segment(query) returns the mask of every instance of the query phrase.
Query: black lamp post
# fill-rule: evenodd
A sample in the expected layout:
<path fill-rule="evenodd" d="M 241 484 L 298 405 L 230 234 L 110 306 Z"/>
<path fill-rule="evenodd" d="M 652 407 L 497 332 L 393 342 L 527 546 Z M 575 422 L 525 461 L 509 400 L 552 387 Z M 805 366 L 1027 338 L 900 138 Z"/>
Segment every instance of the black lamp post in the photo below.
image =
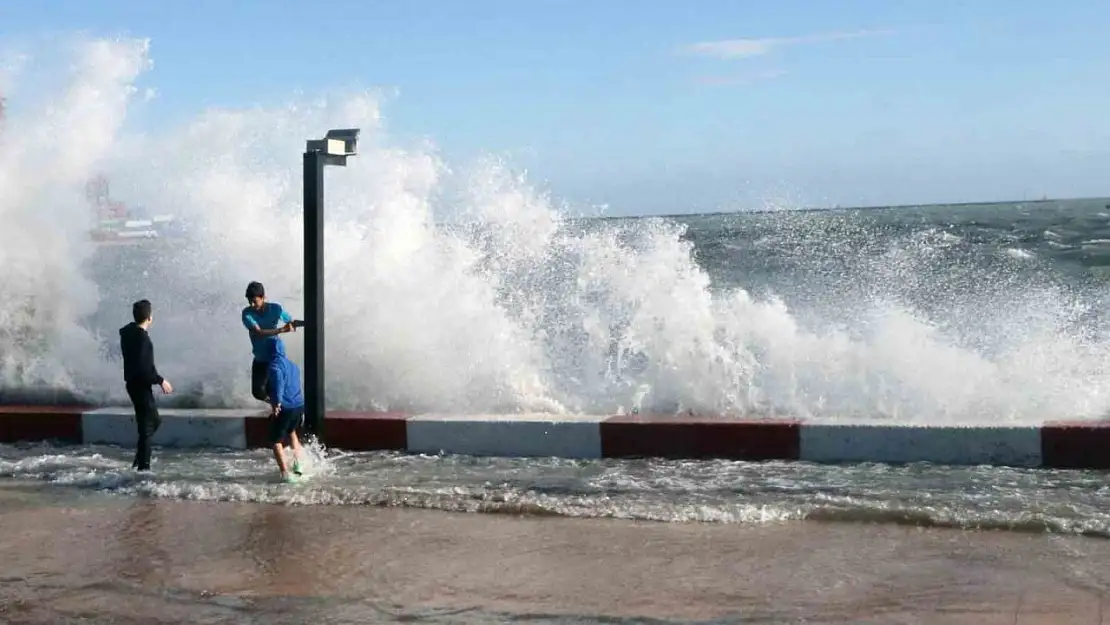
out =
<path fill-rule="evenodd" d="M 324 167 L 330 165 L 345 166 L 348 157 L 356 155 L 359 129 L 328 130 L 324 139 L 308 140 L 303 158 L 304 226 L 305 355 L 305 432 L 322 440 L 326 406 L 325 383 L 324 323 L 325 317 L 324 292 Z"/>

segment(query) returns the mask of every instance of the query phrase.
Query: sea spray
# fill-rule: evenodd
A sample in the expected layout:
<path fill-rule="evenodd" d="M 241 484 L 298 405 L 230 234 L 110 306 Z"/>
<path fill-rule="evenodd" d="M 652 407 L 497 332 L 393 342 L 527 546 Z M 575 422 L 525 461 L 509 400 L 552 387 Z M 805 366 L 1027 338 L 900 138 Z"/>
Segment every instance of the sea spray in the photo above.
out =
<path fill-rule="evenodd" d="M 861 416 L 916 421 L 1002 420 L 1100 416 L 1107 405 L 1104 323 L 1074 320 L 1095 299 L 1030 271 L 1032 260 L 1000 254 L 990 266 L 960 260 L 969 243 L 956 234 L 924 228 L 905 234 L 858 216 L 833 219 L 781 210 L 763 223 L 767 234 L 750 245 L 738 243 L 759 220 L 719 218 L 581 221 L 498 159 L 447 165 L 432 146 L 407 146 L 391 138 L 374 92 L 338 94 L 243 110 L 208 110 L 179 124 L 144 133 L 128 125 L 128 113 L 141 103 L 149 50 L 144 41 L 80 41 L 67 88 L 10 105 L 0 158 L 0 391 L 6 400 L 35 391 L 67 393 L 91 401 L 125 401 L 114 347 L 132 301 L 144 296 L 155 302 L 154 338 L 159 366 L 180 392 L 166 402 L 208 406 L 258 406 L 249 395 L 250 344 L 238 318 L 245 283 L 260 279 L 273 300 L 302 315 L 301 162 L 304 141 L 334 127 L 362 127 L 361 151 L 346 167 L 327 170 L 326 243 L 328 402 L 333 408 L 466 412 L 500 411 L 782 414 L 836 418 Z M 93 211 L 82 194 L 86 180 L 105 173 L 113 196 L 180 221 L 182 237 L 127 246 L 92 244 Z M 55 77 L 57 68 L 30 55 L 8 98 L 15 101 L 26 70 Z M 293 358 L 301 360 L 301 335 L 285 335 Z M 67 137 L 64 151 L 40 149 L 58 135 Z M 759 268 L 768 258 L 787 266 Z"/>

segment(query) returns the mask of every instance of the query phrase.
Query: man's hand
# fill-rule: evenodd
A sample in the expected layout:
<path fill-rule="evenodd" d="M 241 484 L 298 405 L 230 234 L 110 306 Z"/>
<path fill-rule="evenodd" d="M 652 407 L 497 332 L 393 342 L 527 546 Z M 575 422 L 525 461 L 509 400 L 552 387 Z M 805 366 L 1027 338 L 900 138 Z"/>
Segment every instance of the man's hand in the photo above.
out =
<path fill-rule="evenodd" d="M 173 387 L 171 383 L 167 380 L 163 380 L 160 386 L 164 394 L 169 394 L 173 393 Z"/>
<path fill-rule="evenodd" d="M 276 418 L 280 414 L 281 410 L 281 407 L 279 403 L 278 405 L 272 406 L 271 411 L 270 417 L 272 418 Z"/>
<path fill-rule="evenodd" d="M 295 332 L 295 325 L 291 322 L 284 324 L 281 328 L 281 333 Z"/>

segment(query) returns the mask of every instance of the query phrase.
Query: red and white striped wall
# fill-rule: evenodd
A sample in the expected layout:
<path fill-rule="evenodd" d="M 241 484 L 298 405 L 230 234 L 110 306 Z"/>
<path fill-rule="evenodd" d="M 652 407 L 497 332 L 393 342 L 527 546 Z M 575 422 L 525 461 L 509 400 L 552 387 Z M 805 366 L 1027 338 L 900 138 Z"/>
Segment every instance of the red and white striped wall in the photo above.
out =
<path fill-rule="evenodd" d="M 324 443 L 330 447 L 355 451 L 394 450 L 428 454 L 454 454 L 519 457 L 616 458 L 647 457 L 749 460 L 797 460 L 824 463 L 850 462 L 976 464 L 1036 467 L 1110 469 L 1110 421 L 1054 421 L 1022 425 L 992 425 L 910 424 L 821 420 L 764 420 L 721 417 L 516 414 L 492 415 L 408 414 L 335 411 L 327 414 Z M 57 440 L 65 443 L 134 446 L 136 436 L 131 409 L 42 406 L 0 406 L 0 442 Z M 162 409 L 163 424 L 153 443 L 168 447 L 256 448 L 265 446 L 267 418 L 263 410 Z"/>

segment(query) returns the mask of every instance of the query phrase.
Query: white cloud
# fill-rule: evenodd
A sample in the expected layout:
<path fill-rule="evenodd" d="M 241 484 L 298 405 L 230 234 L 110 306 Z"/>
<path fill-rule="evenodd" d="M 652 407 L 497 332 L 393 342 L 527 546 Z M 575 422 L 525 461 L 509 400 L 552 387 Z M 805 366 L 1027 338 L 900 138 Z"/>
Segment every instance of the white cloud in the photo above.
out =
<path fill-rule="evenodd" d="M 769 53 L 772 49 L 785 46 L 812 43 L 852 39 L 886 34 L 891 31 L 879 30 L 865 30 L 860 31 L 841 33 L 831 33 L 793 37 L 750 38 L 702 42 L 686 46 L 681 50 L 685 53 L 716 57 L 721 59 L 744 58 L 761 56 Z"/>

